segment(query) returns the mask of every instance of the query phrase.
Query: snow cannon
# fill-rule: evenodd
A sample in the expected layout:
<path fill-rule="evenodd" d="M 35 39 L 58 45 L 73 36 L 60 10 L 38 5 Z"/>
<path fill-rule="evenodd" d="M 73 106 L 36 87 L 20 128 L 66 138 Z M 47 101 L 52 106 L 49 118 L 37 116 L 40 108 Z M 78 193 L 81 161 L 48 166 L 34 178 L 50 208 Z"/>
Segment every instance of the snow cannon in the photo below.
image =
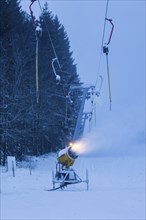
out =
<path fill-rule="evenodd" d="M 84 180 L 82 180 L 72 167 L 76 159 L 79 155 L 79 154 L 76 148 L 76 143 L 73 144 L 71 144 L 67 147 L 59 151 L 57 158 L 56 169 L 55 174 L 53 170 L 52 173 L 52 178 L 53 188 L 48 191 L 56 190 L 61 188 L 62 189 L 67 186 L 73 184 L 75 184 L 85 182 L 87 185 L 87 191 L 88 189 L 88 182 L 89 184 L 88 176 L 88 172 L 86 168 L 86 179 Z M 56 185 L 57 183 L 57 187 Z"/>
<path fill-rule="evenodd" d="M 69 167 L 73 165 L 75 161 L 75 160 L 78 156 L 77 152 L 76 152 L 71 148 L 73 147 L 68 146 L 70 147 L 67 147 L 59 151 L 58 156 L 58 162 L 64 166 Z"/>

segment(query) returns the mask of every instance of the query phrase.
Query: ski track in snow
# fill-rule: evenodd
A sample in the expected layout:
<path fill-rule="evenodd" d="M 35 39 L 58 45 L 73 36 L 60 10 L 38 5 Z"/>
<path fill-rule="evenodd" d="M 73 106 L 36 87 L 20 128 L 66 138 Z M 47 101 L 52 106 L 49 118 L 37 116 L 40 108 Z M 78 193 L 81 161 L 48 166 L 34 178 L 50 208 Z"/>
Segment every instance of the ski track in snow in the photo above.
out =
<path fill-rule="evenodd" d="M 82 183 L 69 186 L 62 190 L 48 192 L 44 190 L 52 188 L 52 170 L 55 170 L 56 158 L 56 154 L 50 154 L 38 158 L 34 158 L 34 168 L 31 176 L 29 169 L 23 165 L 23 167 L 17 167 L 16 174 L 14 178 L 11 172 L 6 172 L 5 168 L 1 168 L 1 220 L 43 220 L 51 219 L 49 220 L 76 219 L 86 219 L 129 220 L 145 220 L 145 157 L 91 157 L 79 156 L 75 162 L 73 167 L 79 176 L 84 180 L 86 176 L 86 168 L 88 169 L 89 175 L 89 191 L 86 190 L 86 183 Z"/>

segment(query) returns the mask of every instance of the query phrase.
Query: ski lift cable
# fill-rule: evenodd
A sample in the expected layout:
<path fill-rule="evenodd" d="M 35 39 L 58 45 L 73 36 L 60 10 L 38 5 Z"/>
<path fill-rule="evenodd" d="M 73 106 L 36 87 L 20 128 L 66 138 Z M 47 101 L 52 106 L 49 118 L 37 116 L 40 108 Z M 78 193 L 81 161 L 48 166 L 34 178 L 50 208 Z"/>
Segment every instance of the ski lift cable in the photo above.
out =
<path fill-rule="evenodd" d="M 33 14 L 32 6 L 34 2 L 38 1 L 36 0 L 31 0 L 31 3 L 29 7 L 30 11 L 30 16 L 31 14 L 33 24 L 35 28 L 36 42 L 36 92 L 37 104 L 39 100 L 39 83 L 38 79 L 39 81 L 38 76 L 38 47 L 39 35 L 40 29 L 39 24 L 36 20 L 35 16 Z M 57 57 L 56 56 L 53 60 L 52 58 L 52 66 L 54 74 L 56 78 L 56 82 L 58 85 L 60 81 L 60 77 L 61 76 L 57 75 L 54 65 L 54 62 L 57 61 Z M 53 43 L 50 37 L 51 44 L 53 49 L 55 50 L 54 47 Z M 48 33 L 50 34 L 49 31 Z M 60 68 L 60 63 L 59 66 Z M 41 5 L 40 6 L 41 8 Z M 47 30 L 48 32 L 48 29 Z M 56 55 L 56 52 L 55 53 Z"/>
<path fill-rule="evenodd" d="M 57 78 L 58 74 L 57 76 L 56 71 L 54 66 L 54 62 L 56 61 L 59 67 L 61 72 L 64 73 L 70 73 L 67 71 L 62 70 L 58 57 L 54 46 L 53 43 L 49 30 L 46 22 L 45 18 L 43 18 L 47 32 L 50 40 L 51 44 L 54 54 L 55 58 L 52 59 L 52 66 L 54 73 L 54 74 Z M 44 17 L 43 14 L 42 6 L 41 5 L 40 0 L 36 0 L 34 1 L 38 1 L 39 7 L 43 17 Z"/>
<path fill-rule="evenodd" d="M 108 59 L 108 55 L 106 55 L 107 67 L 108 81 L 109 97 L 110 103 L 110 112 L 111 110 L 111 104 L 112 100 L 111 95 L 111 91 L 110 78 L 109 64 Z"/>
<path fill-rule="evenodd" d="M 52 39 L 47 25 L 45 18 L 43 18 L 46 28 L 48 34 L 51 44 L 54 54 L 55 58 L 53 59 L 57 59 L 56 60 L 61 71 L 62 71 L 61 66 L 59 62 L 57 54 L 55 50 L 55 47 L 54 47 Z M 37 0 L 41 11 L 43 17 L 44 17 L 43 14 L 42 6 L 41 5 L 40 0 Z"/>
<path fill-rule="evenodd" d="M 32 17 L 32 21 L 35 28 L 36 42 L 36 94 L 37 104 L 39 101 L 39 86 L 38 71 L 38 48 L 39 34 L 41 30 L 40 28 L 39 28 L 34 15 L 33 14 L 32 8 L 31 8 L 33 4 L 36 0 L 31 0 L 31 3 L 29 7 L 31 16 Z"/>
<path fill-rule="evenodd" d="M 102 52 L 106 54 L 106 60 L 107 68 L 108 84 L 109 97 L 110 103 L 110 112 L 111 110 L 111 103 L 112 101 L 111 96 L 111 92 L 110 77 L 109 64 L 108 57 L 108 53 L 109 51 L 108 46 L 110 43 L 112 36 L 114 28 L 114 23 L 113 25 L 112 19 L 108 19 L 107 16 L 108 10 L 108 6 L 109 0 L 107 0 L 105 15 L 104 24 L 103 31 L 102 40 L 101 47 L 100 56 L 99 60 L 98 73 L 95 84 L 95 88 L 97 86 L 98 78 L 99 77 L 101 77 L 100 78 L 102 81 L 101 80 L 100 91 L 101 89 L 103 79 L 101 74 L 99 75 L 100 71 L 100 67 L 101 63 Z M 105 42 L 106 46 L 103 46 L 104 42 L 104 39 L 106 27 L 106 21 L 109 21 L 112 26 L 108 41 L 106 44 Z"/>
<path fill-rule="evenodd" d="M 101 47 L 99 61 L 97 72 L 97 77 L 95 83 L 95 88 L 97 86 L 98 80 L 98 79 L 101 74 L 99 74 L 100 72 L 101 61 L 102 55 L 103 46 L 105 33 L 106 24 L 106 20 L 108 12 L 108 10 L 109 0 L 107 0 L 106 5 L 105 15 L 104 19 L 103 32 L 102 36 Z M 103 82 L 103 79 L 102 80 Z"/>
<path fill-rule="evenodd" d="M 100 78 L 100 82 L 99 87 L 97 92 L 95 92 L 97 97 L 101 96 L 100 95 L 100 91 L 102 87 L 103 82 L 103 78 L 101 74 L 99 74 L 100 72 L 101 61 L 103 49 L 104 40 L 105 32 L 106 24 L 106 20 L 108 12 L 108 8 L 109 0 L 107 0 L 106 4 L 105 13 L 104 19 L 103 30 L 102 36 L 101 47 L 98 66 L 97 72 L 97 76 L 95 82 L 95 90 L 97 86 L 97 84 Z M 93 97 L 92 103 L 92 107 L 90 108 L 92 108 L 91 112 L 93 113 L 93 109 L 94 101 L 95 97 Z"/>
<path fill-rule="evenodd" d="M 106 55 L 107 70 L 108 80 L 108 87 L 109 93 L 110 107 L 110 112 L 111 110 L 111 104 L 112 100 L 111 96 L 111 92 L 110 77 L 109 64 L 108 57 L 108 53 L 109 51 L 107 46 L 104 46 L 103 49 L 103 53 L 107 54 Z M 110 19 L 106 18 L 107 22 L 108 20 L 112 26 L 112 27 L 109 38 L 108 43 L 107 41 L 106 45 L 110 45 L 108 44 L 110 43 L 114 28 L 114 24 L 112 23 L 112 19 Z"/>
<path fill-rule="evenodd" d="M 47 24 L 45 19 L 43 19 L 45 24 L 46 28 L 51 44 L 54 54 L 55 58 L 52 59 L 52 65 L 53 71 L 55 75 L 57 84 L 59 84 L 60 78 L 59 74 L 58 76 L 55 69 L 54 64 L 55 60 L 57 62 L 59 67 L 62 72 L 63 72 L 61 68 L 61 66 L 58 59 L 53 43 L 51 37 L 50 33 L 48 29 Z M 38 104 L 39 96 L 39 91 L 38 74 L 38 37 L 36 32 L 36 92 L 37 102 Z M 34 27 L 37 29 L 37 23 L 35 19 L 35 16 L 33 14 L 32 8 L 31 8 L 34 2 L 38 1 L 37 0 L 31 0 L 31 3 L 29 7 Z M 39 6 L 42 14 L 43 16 L 43 11 L 39 0 L 38 0 Z M 66 122 L 67 114 L 67 107 L 66 105 L 65 116 L 65 120 Z M 66 97 L 64 86 L 63 87 L 64 96 Z M 66 104 L 67 106 L 67 101 Z"/>
<path fill-rule="evenodd" d="M 99 74 L 100 72 L 101 58 L 102 58 L 103 46 L 105 33 L 106 23 L 106 19 L 108 12 L 108 8 L 109 0 L 107 0 L 106 4 L 105 13 L 103 28 L 102 39 L 101 44 L 101 48 L 100 53 L 98 66 L 97 73 L 97 77 L 95 81 L 95 90 L 97 86 L 97 84 L 99 80 L 100 79 L 98 91 L 96 92 L 96 96 L 99 96 L 100 95 L 100 91 L 102 87 L 103 82 L 103 78 L 101 74 Z M 93 99 L 93 103 L 95 98 L 95 96 Z"/>
<path fill-rule="evenodd" d="M 39 5 L 40 10 L 42 14 L 44 23 L 47 31 L 48 36 L 50 40 L 51 44 L 54 54 L 54 57 L 56 57 L 52 59 L 52 63 L 51 64 L 53 69 L 54 75 L 55 75 L 57 84 L 60 84 L 61 86 L 60 81 L 60 77 L 61 76 L 57 75 L 55 68 L 54 63 L 56 61 L 58 65 L 60 70 L 62 73 L 66 71 L 64 71 L 62 70 L 57 54 L 55 48 L 51 37 L 50 32 L 47 25 L 46 20 L 43 15 L 43 12 L 42 7 L 40 1 L 41 0 L 37 0 Z M 67 120 L 68 111 L 67 96 L 66 92 L 65 91 L 64 85 L 62 83 L 63 92 L 66 99 L 65 108 L 65 124 Z"/>

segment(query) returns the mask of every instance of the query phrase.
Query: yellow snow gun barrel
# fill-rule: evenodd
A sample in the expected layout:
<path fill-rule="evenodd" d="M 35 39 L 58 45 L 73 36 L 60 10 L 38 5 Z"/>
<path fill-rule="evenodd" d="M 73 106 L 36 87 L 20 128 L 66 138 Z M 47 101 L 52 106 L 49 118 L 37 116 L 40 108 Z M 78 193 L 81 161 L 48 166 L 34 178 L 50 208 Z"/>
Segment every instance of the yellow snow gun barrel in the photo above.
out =
<path fill-rule="evenodd" d="M 59 163 L 63 165 L 64 166 L 69 167 L 73 165 L 75 161 L 75 160 L 78 156 L 78 154 L 74 151 L 73 151 L 71 147 L 67 147 L 59 151 L 58 158 L 57 158 Z"/>

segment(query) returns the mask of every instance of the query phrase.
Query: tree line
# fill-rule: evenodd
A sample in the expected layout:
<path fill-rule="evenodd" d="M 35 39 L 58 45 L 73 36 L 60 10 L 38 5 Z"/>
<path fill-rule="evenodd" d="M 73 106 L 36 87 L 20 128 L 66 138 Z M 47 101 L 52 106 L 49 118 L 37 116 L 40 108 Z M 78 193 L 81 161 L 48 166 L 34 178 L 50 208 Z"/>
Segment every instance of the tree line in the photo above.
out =
<path fill-rule="evenodd" d="M 54 16 L 45 3 L 43 11 L 40 15 L 38 22 L 42 30 L 38 44 L 38 85 L 39 97 L 37 102 L 36 95 L 36 43 L 35 28 L 31 16 L 23 11 L 18 0 L 2 0 L 0 3 L 0 15 L 1 19 L 0 24 L 0 107 L 0 164 L 5 164 L 7 155 L 12 155 L 21 160 L 26 155 L 40 155 L 50 152 L 54 152 L 64 147 L 69 140 L 73 138 L 78 113 L 80 106 L 82 92 L 80 89 L 74 90 L 70 89 L 72 85 L 80 85 L 82 84 L 77 73 L 76 63 L 74 63 L 73 54 L 70 48 L 70 44 L 69 39 L 64 27 L 60 22 L 57 16 Z M 55 73 L 51 62 L 55 57 L 54 50 L 60 63 L 54 62 Z M 60 75 L 60 81 L 56 82 L 55 74 Z"/>

